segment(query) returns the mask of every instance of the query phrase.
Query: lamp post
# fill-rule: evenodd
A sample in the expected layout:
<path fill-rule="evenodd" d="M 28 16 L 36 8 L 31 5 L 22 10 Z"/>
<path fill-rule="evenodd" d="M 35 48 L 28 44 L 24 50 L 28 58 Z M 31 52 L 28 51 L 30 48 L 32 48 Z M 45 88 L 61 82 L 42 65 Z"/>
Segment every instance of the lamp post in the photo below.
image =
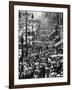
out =
<path fill-rule="evenodd" d="M 26 37 L 25 35 L 26 41 L 26 58 L 28 54 L 27 42 L 27 10 L 25 13 L 26 19 L 25 17 L 26 21 Z"/>
<path fill-rule="evenodd" d="M 32 38 L 33 38 L 33 19 L 34 17 L 32 12 L 32 18 L 31 16 L 32 20 Z M 33 39 L 32 39 L 32 43 L 33 43 Z"/>

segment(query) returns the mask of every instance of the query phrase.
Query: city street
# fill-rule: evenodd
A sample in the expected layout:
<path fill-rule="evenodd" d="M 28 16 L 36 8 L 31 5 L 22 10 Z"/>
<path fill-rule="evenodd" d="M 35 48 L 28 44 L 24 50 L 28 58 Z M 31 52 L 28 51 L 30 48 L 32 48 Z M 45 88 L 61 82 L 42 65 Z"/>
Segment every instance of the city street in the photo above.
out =
<path fill-rule="evenodd" d="M 63 18 L 62 13 L 46 12 L 47 13 L 43 12 L 34 12 L 20 11 L 19 14 L 19 79 L 23 79 L 38 78 L 48 78 L 59 77 L 63 77 L 63 35 L 62 37 L 63 33 L 63 21 L 62 23 Z"/>

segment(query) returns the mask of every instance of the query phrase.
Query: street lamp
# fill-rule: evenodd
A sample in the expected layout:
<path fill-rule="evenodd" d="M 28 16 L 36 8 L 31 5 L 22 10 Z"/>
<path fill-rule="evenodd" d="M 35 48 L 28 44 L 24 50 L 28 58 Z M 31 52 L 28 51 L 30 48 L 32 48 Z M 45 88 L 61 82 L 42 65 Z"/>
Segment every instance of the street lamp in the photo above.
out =
<path fill-rule="evenodd" d="M 33 18 L 34 18 L 33 13 L 32 13 L 32 17 L 31 18 L 32 18 L 32 37 L 33 37 Z M 32 39 L 33 40 L 33 39 Z M 33 42 L 33 41 L 32 41 Z"/>
<path fill-rule="evenodd" d="M 25 13 L 26 19 L 25 17 L 26 21 L 25 20 L 26 24 L 26 37 L 25 35 L 26 39 L 26 57 L 28 55 L 28 51 L 27 44 L 27 10 Z"/>

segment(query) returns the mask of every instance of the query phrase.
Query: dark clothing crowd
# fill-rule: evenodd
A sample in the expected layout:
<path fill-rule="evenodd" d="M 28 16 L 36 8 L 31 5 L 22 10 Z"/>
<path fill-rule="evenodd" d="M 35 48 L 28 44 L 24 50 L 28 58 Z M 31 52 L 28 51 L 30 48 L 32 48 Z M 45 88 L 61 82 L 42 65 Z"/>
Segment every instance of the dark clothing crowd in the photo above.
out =
<path fill-rule="evenodd" d="M 63 76 L 63 56 L 55 56 L 53 55 L 57 53 L 57 49 L 53 47 L 49 48 L 51 47 L 44 46 L 44 48 L 42 47 L 40 47 L 36 45 L 34 49 L 34 47 L 32 48 L 28 48 L 28 52 L 27 53 L 29 54 L 26 55 L 26 51 L 25 53 L 23 49 L 23 52 L 21 48 L 21 54 L 19 60 L 19 78 L 22 79 L 37 78 L 46 78 L 55 77 L 59 77 Z"/>
<path fill-rule="evenodd" d="M 59 44 L 61 45 L 55 46 L 54 45 L 55 43 L 59 41 L 61 40 L 59 39 L 61 39 L 59 35 L 60 31 L 58 31 L 58 33 L 55 33 L 51 36 L 50 41 L 46 41 L 41 43 L 36 43 L 36 42 L 31 45 L 27 44 L 27 45 L 22 44 L 24 43 L 23 38 L 23 34 L 21 37 L 21 45 L 19 49 L 20 50 L 19 53 L 19 79 L 23 79 L 38 78 L 47 78 L 58 77 L 62 77 L 63 75 L 63 55 L 62 57 L 63 53 L 63 49 L 62 46 L 63 48 L 63 43 Z M 56 28 L 56 32 L 57 32 L 57 26 Z"/>

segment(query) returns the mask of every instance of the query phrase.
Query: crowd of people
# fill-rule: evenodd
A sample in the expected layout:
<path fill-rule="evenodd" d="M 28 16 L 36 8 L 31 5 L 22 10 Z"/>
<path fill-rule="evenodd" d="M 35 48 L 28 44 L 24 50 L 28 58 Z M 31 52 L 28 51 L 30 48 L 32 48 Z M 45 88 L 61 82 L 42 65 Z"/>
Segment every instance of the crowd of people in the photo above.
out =
<path fill-rule="evenodd" d="M 51 46 L 51 47 L 45 44 L 42 44 L 42 47 L 40 44 L 40 46 L 36 44 L 37 45 L 32 46 L 34 47 L 28 48 L 28 50 L 27 54 L 28 52 L 27 56 L 25 50 L 24 52 L 25 49 L 24 48 L 20 50 L 21 53 L 19 59 L 19 79 L 23 79 L 38 78 L 43 78 L 58 77 L 62 77 L 63 75 L 63 56 L 54 56 L 56 53 L 57 55 L 57 49 L 53 46 Z M 53 55 L 53 58 L 52 56 Z"/>
<path fill-rule="evenodd" d="M 51 37 L 46 40 L 46 39 L 45 37 L 45 41 L 40 40 L 40 37 L 39 40 L 37 36 L 37 40 L 34 40 L 30 46 L 30 42 L 25 45 L 24 44 L 23 34 L 21 35 L 21 39 L 20 41 L 21 45 L 19 47 L 19 79 L 23 79 L 38 78 L 47 78 L 58 77 L 62 77 L 63 75 L 63 42 L 60 42 L 62 43 L 58 45 L 58 46 L 54 44 L 60 41 L 62 39 L 60 35 L 62 35 L 59 33 L 63 33 L 61 31 L 62 28 L 61 28 L 56 25 L 55 31 L 51 36 Z"/>

